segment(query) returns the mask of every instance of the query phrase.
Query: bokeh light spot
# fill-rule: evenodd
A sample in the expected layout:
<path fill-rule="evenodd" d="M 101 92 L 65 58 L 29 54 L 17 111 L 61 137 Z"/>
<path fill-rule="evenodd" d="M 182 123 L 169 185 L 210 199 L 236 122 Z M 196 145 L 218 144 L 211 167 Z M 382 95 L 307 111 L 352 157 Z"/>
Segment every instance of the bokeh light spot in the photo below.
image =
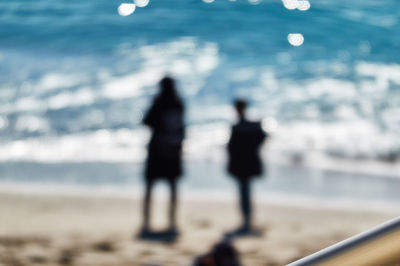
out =
<path fill-rule="evenodd" d="M 292 10 L 297 9 L 301 11 L 306 11 L 310 9 L 311 5 L 309 1 L 307 0 L 282 0 L 284 7 L 290 10 Z"/>
<path fill-rule="evenodd" d="M 304 42 L 304 36 L 300 33 L 291 33 L 289 34 L 288 35 L 288 40 L 291 45 L 296 46 L 301 46 Z"/>
<path fill-rule="evenodd" d="M 138 7 L 145 7 L 149 4 L 149 0 L 134 0 L 135 5 Z"/>
<path fill-rule="evenodd" d="M 298 1 L 298 4 L 297 9 L 301 11 L 305 11 L 309 10 L 311 6 L 310 2 L 306 0 L 301 0 L 303 1 Z"/>
<path fill-rule="evenodd" d="M 205 3 L 210 3 L 214 2 L 214 0 L 201 0 Z"/>
<path fill-rule="evenodd" d="M 298 1 L 296 0 L 282 0 L 285 8 L 286 8 L 290 10 L 296 9 L 298 6 Z"/>
<path fill-rule="evenodd" d="M 118 7 L 118 11 L 119 15 L 123 16 L 127 16 L 132 14 L 135 10 L 136 9 L 136 5 L 132 3 L 123 3 Z"/>

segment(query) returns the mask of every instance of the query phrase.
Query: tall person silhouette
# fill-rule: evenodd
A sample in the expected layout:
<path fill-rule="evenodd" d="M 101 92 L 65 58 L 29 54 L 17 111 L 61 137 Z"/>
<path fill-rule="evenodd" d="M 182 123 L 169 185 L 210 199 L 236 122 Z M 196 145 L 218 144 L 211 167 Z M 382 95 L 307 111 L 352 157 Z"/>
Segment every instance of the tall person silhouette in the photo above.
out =
<path fill-rule="evenodd" d="M 231 137 L 228 143 L 228 154 L 229 158 L 228 165 L 228 171 L 236 180 L 238 184 L 240 199 L 240 203 L 239 203 L 242 216 L 242 224 L 233 234 L 244 234 L 254 232 L 252 228 L 252 214 L 251 191 L 251 181 L 255 176 L 259 176 L 262 174 L 263 170 L 262 162 L 259 153 L 260 147 L 267 135 L 262 129 L 260 122 L 252 122 L 247 120 L 245 110 L 246 112 L 247 102 L 240 99 L 233 102 L 238 116 L 238 123 L 232 127 Z"/>
<path fill-rule="evenodd" d="M 156 96 L 148 112 L 145 116 L 143 122 L 145 125 L 149 126 L 152 131 L 152 135 L 148 147 L 148 155 L 145 170 L 145 194 L 143 206 L 143 221 L 142 234 L 150 233 L 150 213 L 152 189 L 156 180 L 167 180 L 170 190 L 169 225 L 168 233 L 177 233 L 176 222 L 177 188 L 177 182 L 182 173 L 182 144 L 184 137 L 184 106 L 182 101 L 177 93 L 174 80 L 169 77 L 164 77 L 160 82 L 159 92 Z"/>

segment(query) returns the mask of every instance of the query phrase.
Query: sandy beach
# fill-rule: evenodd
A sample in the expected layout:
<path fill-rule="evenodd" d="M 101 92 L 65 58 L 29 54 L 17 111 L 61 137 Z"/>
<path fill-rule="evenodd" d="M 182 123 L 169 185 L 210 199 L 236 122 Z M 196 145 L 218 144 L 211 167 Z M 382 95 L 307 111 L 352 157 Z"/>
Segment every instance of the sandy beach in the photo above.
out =
<path fill-rule="evenodd" d="M 89 265 L 104 266 L 127 265 L 191 265 L 195 257 L 209 251 L 213 244 L 220 240 L 225 232 L 235 228 L 239 221 L 235 202 L 186 200 L 180 203 L 179 215 L 180 235 L 176 242 L 168 243 L 138 240 L 136 235 L 140 227 L 140 201 L 133 198 L 95 196 L 47 195 L 0 192 L 0 265 L 14 266 L 33 265 Z M 259 203 L 256 207 L 255 225 L 263 231 L 263 236 L 236 238 L 233 245 L 239 250 L 242 265 L 283 265 L 376 225 L 396 216 L 396 211 L 367 211 L 328 209 L 288 206 Z M 166 205 L 160 200 L 154 204 L 154 228 L 161 229 L 165 223 Z"/>

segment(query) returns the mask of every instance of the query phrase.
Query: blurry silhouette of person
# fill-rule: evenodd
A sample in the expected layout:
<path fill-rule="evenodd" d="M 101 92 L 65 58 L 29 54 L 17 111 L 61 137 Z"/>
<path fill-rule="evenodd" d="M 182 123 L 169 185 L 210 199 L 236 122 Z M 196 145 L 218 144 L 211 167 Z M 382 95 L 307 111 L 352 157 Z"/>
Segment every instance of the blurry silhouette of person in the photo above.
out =
<path fill-rule="evenodd" d="M 149 224 L 150 220 L 151 194 L 154 183 L 158 180 L 165 180 L 169 183 L 170 193 L 169 220 L 169 232 L 176 233 L 177 182 L 182 173 L 182 144 L 184 137 L 184 125 L 183 121 L 184 111 L 184 106 L 182 101 L 177 93 L 174 80 L 169 77 L 164 77 L 160 82 L 159 92 L 156 96 L 149 110 L 145 116 L 143 122 L 145 125 L 149 126 L 152 131 L 152 135 L 148 147 L 148 155 L 145 170 L 145 194 L 143 206 L 143 220 L 142 235 L 150 232 Z"/>
<path fill-rule="evenodd" d="M 218 243 L 213 247 L 211 251 L 203 255 L 196 258 L 193 266 L 241 266 L 239 254 L 229 239 L 225 239 Z"/>
<path fill-rule="evenodd" d="M 238 117 L 238 123 L 232 127 L 231 136 L 228 145 L 228 155 L 229 159 L 228 164 L 228 171 L 236 180 L 238 184 L 240 199 L 240 203 L 239 203 L 243 221 L 242 224 L 233 234 L 249 233 L 253 231 L 251 227 L 252 217 L 251 188 L 251 180 L 256 176 L 260 176 L 263 172 L 262 162 L 259 153 L 260 147 L 267 135 L 263 130 L 260 122 L 254 122 L 247 120 L 245 110 L 246 112 L 247 102 L 241 99 L 236 99 L 234 104 Z"/>

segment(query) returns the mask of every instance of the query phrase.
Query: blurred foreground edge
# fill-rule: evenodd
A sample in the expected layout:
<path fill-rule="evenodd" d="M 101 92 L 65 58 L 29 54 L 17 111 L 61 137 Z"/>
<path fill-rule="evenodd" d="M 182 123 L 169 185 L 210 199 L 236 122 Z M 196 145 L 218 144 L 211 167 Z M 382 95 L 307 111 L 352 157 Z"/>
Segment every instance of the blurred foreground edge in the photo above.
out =
<path fill-rule="evenodd" d="M 352 266 L 370 266 L 374 265 L 385 266 L 400 266 L 400 216 L 394 219 L 373 228 L 367 231 L 354 236 L 299 260 L 288 264 L 288 266 L 301 266 L 312 265 L 335 266 L 341 265 Z"/>

